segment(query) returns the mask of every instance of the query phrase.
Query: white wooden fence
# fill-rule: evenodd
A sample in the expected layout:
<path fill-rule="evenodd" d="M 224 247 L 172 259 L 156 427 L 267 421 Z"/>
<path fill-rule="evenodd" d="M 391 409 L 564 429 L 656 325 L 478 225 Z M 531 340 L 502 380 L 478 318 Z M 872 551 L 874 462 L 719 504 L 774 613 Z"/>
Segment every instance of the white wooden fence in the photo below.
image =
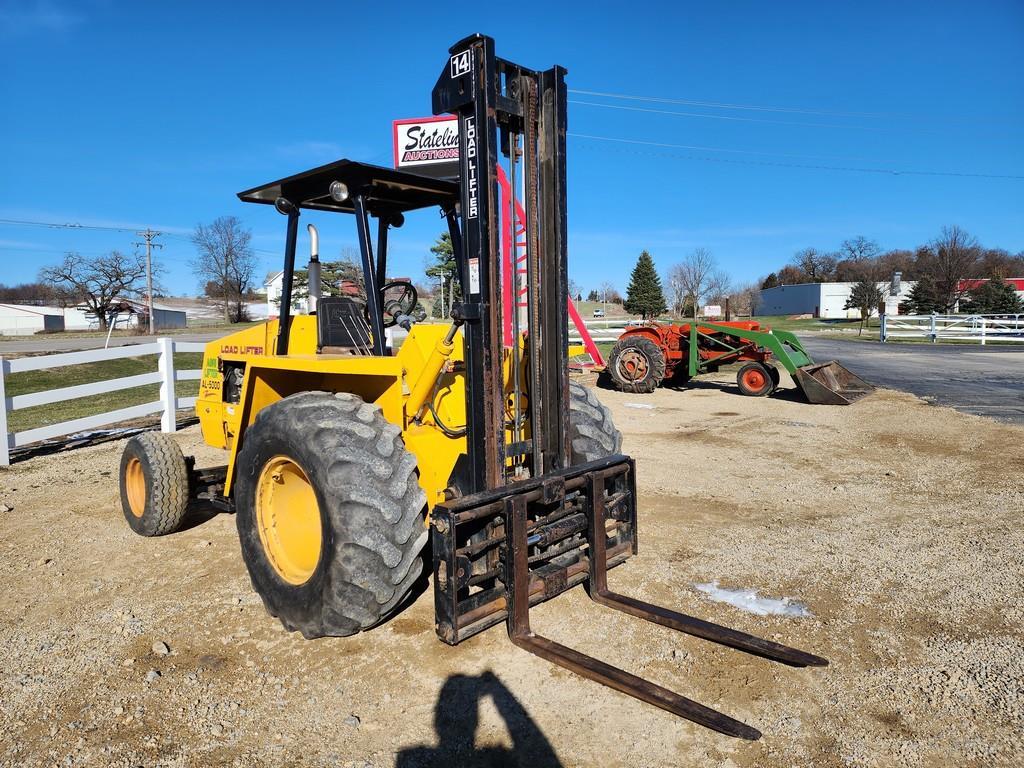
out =
<path fill-rule="evenodd" d="M 880 340 L 884 342 L 890 339 L 907 338 L 929 339 L 933 343 L 940 340 L 956 340 L 977 342 L 984 346 L 988 341 L 1024 342 L 1024 315 L 933 315 L 881 316 Z"/>
<path fill-rule="evenodd" d="M 177 381 L 201 379 L 201 369 L 175 371 L 174 352 L 203 352 L 205 347 L 204 343 L 175 341 L 171 338 L 160 338 L 151 343 L 6 360 L 0 359 L 0 466 L 10 465 L 10 450 L 40 441 L 81 432 L 156 413 L 162 413 L 161 426 L 163 432 L 175 432 L 177 409 L 193 407 L 196 397 L 177 397 L 174 386 Z M 116 359 L 148 356 L 157 355 L 157 369 L 153 372 L 13 396 L 6 396 L 5 378 L 12 374 Z M 150 402 L 14 433 L 8 433 L 8 414 L 12 411 L 84 397 L 104 394 L 151 384 L 160 384 L 159 399 Z"/>
<path fill-rule="evenodd" d="M 592 338 L 596 342 L 617 340 L 628 325 L 638 324 L 642 321 L 638 318 L 612 318 L 608 319 L 586 319 L 584 322 Z M 582 339 L 574 326 L 570 321 L 569 328 L 569 342 L 575 344 L 582 343 Z"/>

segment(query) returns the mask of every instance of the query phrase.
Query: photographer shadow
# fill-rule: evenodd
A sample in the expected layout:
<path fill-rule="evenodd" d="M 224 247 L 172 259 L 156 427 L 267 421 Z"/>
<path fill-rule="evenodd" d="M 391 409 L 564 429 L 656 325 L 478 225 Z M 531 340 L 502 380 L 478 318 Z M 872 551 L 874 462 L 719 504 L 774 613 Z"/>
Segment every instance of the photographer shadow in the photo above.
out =
<path fill-rule="evenodd" d="M 533 768 L 561 768 L 562 764 L 549 741 L 520 703 L 494 674 L 488 671 L 478 676 L 454 675 L 447 679 L 439 695 L 435 710 L 434 723 L 438 741 L 436 746 L 418 745 L 401 750 L 397 755 L 396 768 L 448 768 L 452 766 L 478 767 L 505 766 L 529 766 Z M 479 719 L 479 701 L 489 696 L 505 723 L 512 740 L 512 747 L 497 746 L 477 747 L 475 743 Z"/>

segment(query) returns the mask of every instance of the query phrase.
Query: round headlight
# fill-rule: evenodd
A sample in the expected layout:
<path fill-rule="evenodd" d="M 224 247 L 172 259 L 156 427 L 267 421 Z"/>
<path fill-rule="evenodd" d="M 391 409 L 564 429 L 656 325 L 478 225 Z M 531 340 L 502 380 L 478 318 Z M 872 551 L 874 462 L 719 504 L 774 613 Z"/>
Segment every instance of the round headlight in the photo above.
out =
<path fill-rule="evenodd" d="M 333 181 L 329 187 L 329 192 L 330 196 L 334 201 L 339 203 L 343 202 L 349 198 L 349 191 L 347 185 L 339 181 Z"/>

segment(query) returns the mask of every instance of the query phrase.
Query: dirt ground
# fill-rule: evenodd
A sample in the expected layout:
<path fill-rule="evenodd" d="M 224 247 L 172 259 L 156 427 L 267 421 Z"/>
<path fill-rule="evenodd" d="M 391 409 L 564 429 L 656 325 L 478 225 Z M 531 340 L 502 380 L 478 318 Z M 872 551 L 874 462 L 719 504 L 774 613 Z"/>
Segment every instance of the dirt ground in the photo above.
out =
<path fill-rule="evenodd" d="M 355 638 L 305 641 L 266 615 L 246 576 L 231 515 L 214 516 L 168 538 L 146 539 L 133 535 L 120 514 L 116 474 L 121 442 L 27 460 L 0 475 L 0 765 L 335 766 L 519 765 L 528 766 L 1007 766 L 1024 764 L 1024 541 L 1023 429 L 935 407 L 904 394 L 884 390 L 850 408 L 811 407 L 789 398 L 751 399 L 708 382 L 684 391 L 661 390 L 649 396 L 603 392 L 638 466 L 641 554 L 611 573 L 611 587 L 826 656 L 832 664 L 824 669 L 790 669 L 595 606 L 579 588 L 532 611 L 537 631 L 668 686 L 760 728 L 765 737 L 753 743 L 720 736 L 550 665 L 512 646 L 498 626 L 452 649 L 434 638 L 430 591 L 384 626 Z M 813 618 L 761 617 L 710 600 L 692 585 L 712 581 L 803 601 Z M 223 462 L 192 427 L 178 435 L 184 449 L 209 465 Z"/>

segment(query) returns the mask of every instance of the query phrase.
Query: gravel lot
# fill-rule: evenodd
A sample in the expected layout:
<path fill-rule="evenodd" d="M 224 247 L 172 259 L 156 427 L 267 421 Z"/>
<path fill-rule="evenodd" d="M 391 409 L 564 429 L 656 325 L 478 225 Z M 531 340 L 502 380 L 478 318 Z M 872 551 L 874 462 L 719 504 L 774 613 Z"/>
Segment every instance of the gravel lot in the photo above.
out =
<path fill-rule="evenodd" d="M 648 396 L 603 392 L 638 464 L 641 553 L 611 575 L 612 587 L 824 655 L 832 666 L 802 670 L 779 666 L 602 609 L 577 590 L 533 610 L 533 625 L 544 634 L 637 672 L 760 728 L 766 736 L 753 744 L 722 737 L 582 679 L 513 647 L 497 627 L 453 649 L 434 639 L 430 591 L 385 625 L 355 638 L 303 641 L 266 615 L 244 572 L 231 515 L 197 518 L 190 529 L 158 540 L 135 537 L 120 516 L 116 478 L 120 441 L 26 461 L 0 473 L 0 648 L 0 765 L 332 766 L 524 765 L 535 766 L 1009 766 L 1024 763 L 1024 642 L 1023 429 L 930 405 L 909 395 L 884 390 L 849 408 L 812 407 L 787 398 L 753 399 L 737 396 L 735 386 L 701 382 L 685 391 L 660 390 Z M 761 617 L 709 600 L 692 585 L 712 581 L 803 601 L 813 618 Z M 223 462 L 192 426 L 178 437 L 202 465 Z"/>

